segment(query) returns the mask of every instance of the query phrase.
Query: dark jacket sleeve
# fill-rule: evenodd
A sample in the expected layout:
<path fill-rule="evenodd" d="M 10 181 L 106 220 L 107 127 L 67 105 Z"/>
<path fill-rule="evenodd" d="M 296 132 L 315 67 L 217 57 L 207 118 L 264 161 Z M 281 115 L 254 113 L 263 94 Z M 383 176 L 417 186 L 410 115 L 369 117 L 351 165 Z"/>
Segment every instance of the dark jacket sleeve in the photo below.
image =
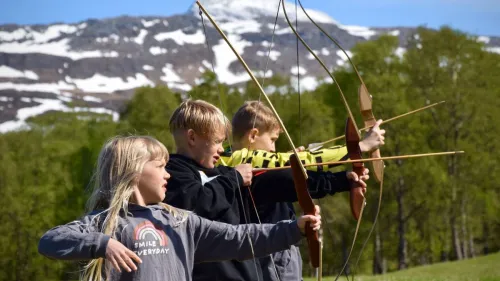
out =
<path fill-rule="evenodd" d="M 213 220 L 221 220 L 229 222 L 234 220 L 239 221 L 239 216 L 234 211 L 235 206 L 237 206 L 239 182 L 241 184 L 243 180 L 238 171 L 232 170 L 218 176 L 203 184 L 198 174 L 191 170 L 185 171 L 181 171 L 174 169 L 170 169 L 167 165 L 167 171 L 171 174 L 171 178 L 168 182 L 168 188 L 165 200 L 166 203 L 176 207 L 192 211 L 201 216 Z"/>
<path fill-rule="evenodd" d="M 290 168 L 285 170 L 268 171 L 256 176 L 252 180 L 252 193 L 257 203 L 258 202 L 294 202 L 298 201 L 291 170 Z M 308 175 L 308 189 L 311 196 L 314 199 L 322 198 L 328 195 L 332 195 L 338 192 L 346 191 L 350 190 L 350 184 L 346 172 L 330 173 L 332 172 L 323 172 L 307 171 Z"/>
<path fill-rule="evenodd" d="M 98 258 L 104 258 L 106 249 L 110 236 L 103 234 L 97 230 L 95 216 L 88 215 L 80 220 L 74 221 L 70 223 L 53 228 L 46 232 L 39 241 L 38 248 L 39 253 L 47 257 L 64 260 L 88 260 Z"/>

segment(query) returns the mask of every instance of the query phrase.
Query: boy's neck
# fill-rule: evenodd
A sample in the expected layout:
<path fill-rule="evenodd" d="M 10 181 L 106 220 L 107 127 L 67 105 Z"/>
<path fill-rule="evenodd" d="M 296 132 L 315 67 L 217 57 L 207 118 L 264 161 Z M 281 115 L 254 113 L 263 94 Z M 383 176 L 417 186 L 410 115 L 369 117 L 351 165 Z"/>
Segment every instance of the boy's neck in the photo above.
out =
<path fill-rule="evenodd" d="M 193 154 L 190 150 L 183 147 L 178 147 L 176 151 L 176 154 L 178 154 L 186 157 L 192 159 L 194 159 Z"/>
<path fill-rule="evenodd" d="M 234 151 L 243 149 L 244 147 L 245 149 L 244 145 L 241 144 L 243 143 L 238 142 L 234 142 L 232 146 L 232 148 Z"/>

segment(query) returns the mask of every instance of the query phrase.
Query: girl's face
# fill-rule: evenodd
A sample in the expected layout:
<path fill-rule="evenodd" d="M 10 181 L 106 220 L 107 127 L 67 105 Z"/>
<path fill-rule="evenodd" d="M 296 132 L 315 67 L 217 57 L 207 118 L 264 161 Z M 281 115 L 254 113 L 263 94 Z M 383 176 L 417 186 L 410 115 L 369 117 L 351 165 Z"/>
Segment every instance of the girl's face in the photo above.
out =
<path fill-rule="evenodd" d="M 163 160 L 152 160 L 145 163 L 142 173 L 140 175 L 138 184 L 137 189 L 134 193 L 137 204 L 142 205 L 155 204 L 163 201 L 164 200 L 167 188 L 167 181 L 170 177 L 170 175 L 165 169 L 166 161 L 162 159 Z"/>

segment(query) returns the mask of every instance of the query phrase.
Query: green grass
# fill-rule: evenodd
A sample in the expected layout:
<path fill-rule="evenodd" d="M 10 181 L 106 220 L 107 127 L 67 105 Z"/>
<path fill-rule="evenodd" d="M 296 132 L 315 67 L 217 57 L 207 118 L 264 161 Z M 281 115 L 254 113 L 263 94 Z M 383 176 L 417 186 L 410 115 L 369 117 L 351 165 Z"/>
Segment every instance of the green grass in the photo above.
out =
<path fill-rule="evenodd" d="M 406 270 L 375 276 L 356 276 L 354 280 L 361 281 L 446 281 L 487 281 L 500 280 L 500 253 L 490 255 L 462 261 L 440 263 L 432 265 L 416 267 Z M 328 281 L 333 281 L 335 277 L 324 277 L 323 280 Z M 313 278 L 305 278 L 304 281 L 313 281 Z M 346 281 L 345 276 L 338 279 L 340 281 Z"/>

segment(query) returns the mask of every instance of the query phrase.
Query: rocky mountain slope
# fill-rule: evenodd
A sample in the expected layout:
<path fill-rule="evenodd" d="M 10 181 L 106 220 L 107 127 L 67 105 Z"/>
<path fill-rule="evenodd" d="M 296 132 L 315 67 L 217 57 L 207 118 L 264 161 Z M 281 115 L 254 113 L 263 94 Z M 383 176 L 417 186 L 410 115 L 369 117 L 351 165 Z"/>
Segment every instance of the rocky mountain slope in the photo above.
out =
<path fill-rule="evenodd" d="M 164 84 L 177 91 L 187 91 L 198 82 L 202 72 L 212 69 L 211 60 L 221 83 L 236 84 L 249 80 L 248 76 L 228 47 L 205 17 L 205 22 L 210 50 L 206 45 L 203 27 L 197 6 L 193 5 L 185 14 L 163 17 L 122 17 L 107 19 L 92 19 L 72 24 L 30 25 L 0 25 L 0 133 L 23 127 L 26 119 L 52 110 L 65 111 L 86 111 L 111 114 L 116 120 L 124 100 L 129 99 L 135 88 L 145 85 Z M 204 5 L 215 18 L 239 52 L 255 72 L 263 75 L 272 36 L 277 6 L 264 0 L 205 0 Z M 301 87 L 311 90 L 324 80 L 324 72 L 305 48 L 300 48 L 300 69 L 296 65 L 296 38 L 287 24 L 281 10 L 278 20 L 267 75 L 277 74 L 288 75 L 301 74 Z M 400 43 L 397 54 L 402 55 L 409 38 L 414 36 L 415 28 L 409 27 L 376 28 L 342 25 L 324 13 L 310 10 L 310 15 L 347 49 L 362 41 L 372 40 L 383 34 L 398 36 Z M 346 57 L 311 24 L 299 8 L 298 27 L 302 36 L 331 69 L 346 64 Z M 478 36 L 489 51 L 500 53 L 500 37 Z M 291 20 L 295 21 L 295 4 L 287 3 L 286 7 Z"/>

